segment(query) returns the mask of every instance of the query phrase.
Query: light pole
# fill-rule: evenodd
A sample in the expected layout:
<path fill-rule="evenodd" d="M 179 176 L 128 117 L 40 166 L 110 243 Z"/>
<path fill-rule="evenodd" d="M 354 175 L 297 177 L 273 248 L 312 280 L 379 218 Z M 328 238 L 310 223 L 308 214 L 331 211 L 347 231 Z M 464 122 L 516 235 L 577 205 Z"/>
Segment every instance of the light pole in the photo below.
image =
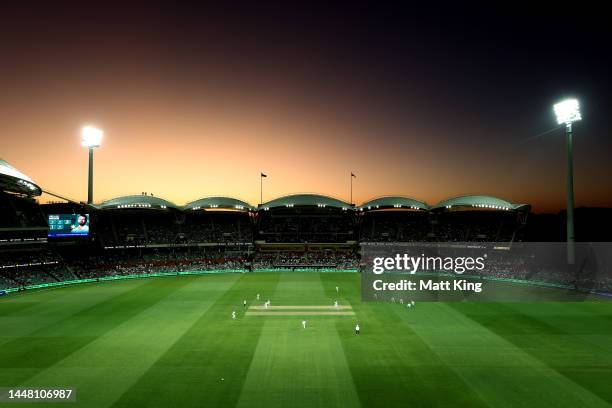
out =
<path fill-rule="evenodd" d="M 81 137 L 82 135 L 81 143 L 83 147 L 87 147 L 89 150 L 89 157 L 88 180 L 88 196 L 87 203 L 92 205 L 93 201 L 93 153 L 94 149 L 100 146 L 101 142 L 104 132 L 101 130 L 91 126 L 86 126 L 82 128 Z"/>
<path fill-rule="evenodd" d="M 566 124 L 567 164 L 567 208 L 566 212 L 567 232 L 567 264 L 575 264 L 574 227 L 574 203 L 573 180 L 573 140 L 572 123 L 581 120 L 580 108 L 578 100 L 574 99 L 567 99 L 554 105 L 554 111 L 557 117 L 558 124 Z"/>

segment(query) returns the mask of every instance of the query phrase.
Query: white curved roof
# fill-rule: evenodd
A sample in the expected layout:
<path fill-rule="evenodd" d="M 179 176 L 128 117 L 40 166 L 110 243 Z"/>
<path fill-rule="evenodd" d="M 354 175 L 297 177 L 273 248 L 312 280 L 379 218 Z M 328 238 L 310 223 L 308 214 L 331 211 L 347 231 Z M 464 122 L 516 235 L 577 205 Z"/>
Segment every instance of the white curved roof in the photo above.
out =
<path fill-rule="evenodd" d="M 0 186 L 7 191 L 17 192 L 35 196 L 42 194 L 41 188 L 35 184 L 33 180 L 9 164 L 5 161 L 0 159 Z"/>

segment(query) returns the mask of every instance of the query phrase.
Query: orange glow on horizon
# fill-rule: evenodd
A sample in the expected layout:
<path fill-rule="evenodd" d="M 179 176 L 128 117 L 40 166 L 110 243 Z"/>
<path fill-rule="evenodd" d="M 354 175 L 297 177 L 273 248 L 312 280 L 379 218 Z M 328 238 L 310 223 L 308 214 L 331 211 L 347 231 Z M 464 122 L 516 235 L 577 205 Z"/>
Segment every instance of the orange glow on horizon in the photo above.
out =
<path fill-rule="evenodd" d="M 383 117 L 368 105 L 350 105 L 342 94 L 324 103 L 309 94 L 295 95 L 280 85 L 265 93 L 259 88 L 239 92 L 221 85 L 194 89 L 173 88 L 160 81 L 133 83 L 126 89 L 112 85 L 91 87 L 78 81 L 66 80 L 60 94 L 57 88 L 12 91 L 12 103 L 0 108 L 0 119 L 9 138 L 3 143 L 3 158 L 30 177 L 43 188 L 80 201 L 85 200 L 87 189 L 87 150 L 80 145 L 80 130 L 83 125 L 93 123 L 106 132 L 102 144 L 94 153 L 94 199 L 96 203 L 119 196 L 148 192 L 180 205 L 199 198 L 218 195 L 238 198 L 257 206 L 259 202 L 259 175 L 262 170 L 269 176 L 264 181 L 264 201 L 289 194 L 309 192 L 332 196 L 348 202 L 350 198 L 350 173 L 354 171 L 353 200 L 357 205 L 378 196 L 401 195 L 434 204 L 450 197 L 468 194 L 492 195 L 517 203 L 530 203 L 536 211 L 557 211 L 565 206 L 565 151 L 562 137 L 548 139 L 545 157 L 511 145 L 487 144 L 488 138 L 483 134 L 481 143 L 467 142 L 460 129 L 450 137 L 438 120 L 415 116 Z M 597 181 L 607 162 L 603 152 L 581 152 L 577 143 L 576 158 L 576 206 L 610 206 L 612 193 Z M 503 131 L 503 126 L 490 132 Z"/>

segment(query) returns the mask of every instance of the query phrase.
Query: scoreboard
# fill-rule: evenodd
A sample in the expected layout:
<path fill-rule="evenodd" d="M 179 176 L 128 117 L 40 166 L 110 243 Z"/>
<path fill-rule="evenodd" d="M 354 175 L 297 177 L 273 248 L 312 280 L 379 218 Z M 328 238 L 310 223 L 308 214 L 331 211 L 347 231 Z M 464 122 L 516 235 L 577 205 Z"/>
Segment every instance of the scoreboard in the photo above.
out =
<path fill-rule="evenodd" d="M 48 237 L 89 236 L 89 214 L 48 214 L 48 221 L 49 228 Z"/>

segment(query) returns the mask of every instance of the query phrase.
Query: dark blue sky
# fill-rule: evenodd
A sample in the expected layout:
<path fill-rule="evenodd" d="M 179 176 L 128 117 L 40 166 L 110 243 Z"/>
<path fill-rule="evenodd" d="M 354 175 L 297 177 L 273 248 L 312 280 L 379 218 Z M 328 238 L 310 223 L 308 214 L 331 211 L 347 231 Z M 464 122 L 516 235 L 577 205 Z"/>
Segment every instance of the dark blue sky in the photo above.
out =
<path fill-rule="evenodd" d="M 0 49 L 3 58 L 0 105 L 4 130 L 16 136 L 4 150 L 8 160 L 39 180 L 47 175 L 27 160 L 48 165 L 43 156 L 32 155 L 27 146 L 42 137 L 29 122 L 46 123 L 53 118 L 66 121 L 63 128 L 45 130 L 45 134 L 59 138 L 71 119 L 78 127 L 79 116 L 101 120 L 117 132 L 153 132 L 137 125 L 138 120 L 160 121 L 154 127 L 173 134 L 165 143 L 194 143 L 173 125 L 191 123 L 187 130 L 197 133 L 198 110 L 216 106 L 228 122 L 245 123 L 255 117 L 266 123 L 259 132 L 270 131 L 261 142 L 276 147 L 282 139 L 291 151 L 301 149 L 303 135 L 310 129 L 313 152 L 303 152 L 328 171 L 339 171 L 331 161 L 337 152 L 338 168 L 360 172 L 362 199 L 384 193 L 410 195 L 430 202 L 460 193 L 491 193 L 513 201 L 531 202 L 536 209 L 555 210 L 563 207 L 565 154 L 562 129 L 556 130 L 552 104 L 569 95 L 581 99 L 584 121 L 576 125 L 576 205 L 612 205 L 612 192 L 605 177 L 612 172 L 611 104 L 611 24 L 603 8 L 551 5 L 539 8 L 527 4 L 504 7 L 486 5 L 422 7 L 393 1 L 383 6 L 363 3 L 274 3 L 234 2 L 230 5 L 123 3 L 104 2 L 91 7 L 80 2 L 20 3 L 0 8 Z M 249 173 L 260 167 L 287 173 L 277 154 L 244 166 Z M 57 190 L 67 190 L 76 182 L 59 174 L 50 183 Z M 294 179 L 313 170 L 296 163 Z M 167 123 L 153 113 L 167 108 Z M 226 138 L 240 138 L 241 130 L 231 129 Z M 378 190 L 376 179 L 385 176 L 385 189 Z M 84 109 L 81 94 L 89 94 L 89 109 Z M 316 189 L 316 184 L 304 178 L 304 188 Z M 278 184 L 278 194 L 290 191 Z M 321 189 L 337 190 L 339 186 L 327 185 Z M 248 150 L 236 141 L 235 150 Z M 210 139 L 202 149 L 211 152 Z M 108 182 L 107 195 L 115 192 Z M 197 104 L 210 99 L 205 108 Z M 266 148 L 256 152 L 264 158 Z"/>

